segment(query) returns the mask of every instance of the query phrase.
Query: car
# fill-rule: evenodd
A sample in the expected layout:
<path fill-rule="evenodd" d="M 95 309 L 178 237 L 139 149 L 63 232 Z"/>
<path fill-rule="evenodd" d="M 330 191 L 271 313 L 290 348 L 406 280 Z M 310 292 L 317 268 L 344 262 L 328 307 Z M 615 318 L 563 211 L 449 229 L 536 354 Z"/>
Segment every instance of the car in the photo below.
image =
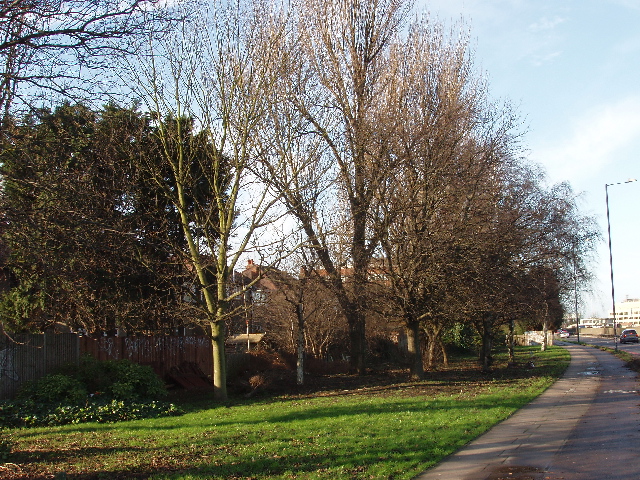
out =
<path fill-rule="evenodd" d="M 636 330 L 632 329 L 627 329 L 623 330 L 619 338 L 619 340 L 621 344 L 631 342 L 639 343 L 639 339 Z"/>
<path fill-rule="evenodd" d="M 560 329 L 555 333 L 557 334 L 561 337 L 566 338 L 570 337 L 570 335 L 571 335 L 569 331 L 565 329 Z"/>

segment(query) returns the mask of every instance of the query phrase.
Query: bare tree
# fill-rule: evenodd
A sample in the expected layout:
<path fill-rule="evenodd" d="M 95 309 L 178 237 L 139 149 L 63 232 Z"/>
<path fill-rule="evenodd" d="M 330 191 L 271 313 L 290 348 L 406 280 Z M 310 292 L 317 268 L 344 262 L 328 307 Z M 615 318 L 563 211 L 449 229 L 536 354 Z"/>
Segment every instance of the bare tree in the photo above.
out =
<path fill-rule="evenodd" d="M 296 355 L 297 382 L 300 386 L 304 383 L 305 359 L 309 354 L 318 359 L 326 359 L 330 348 L 339 342 L 344 335 L 344 320 L 340 321 L 340 312 L 334 296 L 326 287 L 320 276 L 312 255 L 308 256 L 305 247 L 300 247 L 291 253 L 285 260 L 288 265 L 288 270 L 296 271 L 297 275 L 289 275 L 271 268 L 264 269 L 264 277 L 272 281 L 276 289 L 268 297 L 266 304 L 261 313 L 270 318 L 268 331 L 271 341 L 275 343 L 277 348 Z"/>
<path fill-rule="evenodd" d="M 365 332 L 366 298 L 362 293 L 365 289 L 370 262 L 379 243 L 376 233 L 371 227 L 371 217 L 376 191 L 389 173 L 388 138 L 387 131 L 380 128 L 381 104 L 389 79 L 385 71 L 388 53 L 393 40 L 400 32 L 410 10 L 410 3 L 399 0 L 377 0 L 366 2 L 343 0 L 332 2 L 314 0 L 310 2 L 293 2 L 286 17 L 288 27 L 284 27 L 287 34 L 281 37 L 280 50 L 283 79 L 281 91 L 285 102 L 275 116 L 281 116 L 285 110 L 293 119 L 299 136 L 311 136 L 316 147 L 313 156 L 321 165 L 315 171 L 321 175 L 320 189 L 307 182 L 299 183 L 294 190 L 284 191 L 275 181 L 275 186 L 282 192 L 287 206 L 298 220 L 326 273 L 326 281 L 336 296 L 349 325 L 352 370 L 364 373 L 366 344 Z M 322 210 L 318 208 L 319 193 L 327 184 L 332 186 L 334 208 Z M 348 237 L 346 260 L 336 253 L 336 231 Z M 296 176 L 300 170 L 290 162 L 286 179 Z M 345 207 L 346 216 L 336 215 L 340 200 Z M 342 277 L 342 267 L 350 266 L 348 282 Z M 288 134 L 274 136 L 275 140 L 299 138 Z M 279 152 L 291 151 L 280 144 Z M 271 178 L 286 178 L 281 173 Z M 347 223 L 335 224 L 344 218 Z"/>
<path fill-rule="evenodd" d="M 593 255 L 596 241 L 600 239 L 600 233 L 593 218 L 580 212 L 578 202 L 579 196 L 574 193 L 570 185 L 565 182 L 547 188 L 543 185 L 536 185 L 529 197 L 529 205 L 536 204 L 535 210 L 527 216 L 529 227 L 523 246 L 525 252 L 521 266 L 536 280 L 536 288 L 542 300 L 541 320 L 544 337 L 542 348 L 546 348 L 547 337 L 546 333 L 549 327 L 557 327 L 562 319 L 562 314 L 566 306 L 571 305 L 578 283 L 584 288 L 588 286 L 591 278 L 590 261 Z M 550 312 L 555 312 L 555 321 L 551 322 Z"/>
<path fill-rule="evenodd" d="M 422 18 L 413 24 L 405 41 L 394 44 L 389 60 L 398 66 L 393 91 L 396 101 L 382 125 L 398 124 L 389 146 L 390 153 L 396 160 L 395 176 L 389 178 L 380 191 L 377 225 L 385 257 L 386 271 L 392 287 L 394 302 L 406 325 L 412 376 L 421 377 L 423 370 L 423 356 L 421 350 L 421 332 L 427 336 L 427 365 L 431 366 L 437 346 L 443 351 L 441 336 L 447 326 L 459 317 L 457 313 L 463 308 L 456 286 L 460 280 L 469 246 L 478 230 L 479 216 L 491 192 L 492 179 L 510 162 L 517 147 L 517 120 L 509 105 L 490 104 L 487 85 L 474 67 L 464 29 L 459 25 L 447 33 L 441 25 Z"/>
<path fill-rule="evenodd" d="M 548 265 L 558 272 L 569 272 L 562 264 L 571 258 L 569 248 L 580 238 L 592 237 L 590 222 L 578 215 L 572 195 L 560 186 L 547 190 L 542 183 L 543 175 L 519 156 L 519 121 L 509 104 L 490 103 L 487 86 L 473 69 L 464 34 L 445 34 L 440 26 L 421 21 L 413 25 L 406 41 L 395 44 L 389 61 L 401 64 L 393 92 L 399 105 L 382 125 L 393 124 L 399 110 L 404 115 L 389 147 L 396 162 L 395 176 L 389 179 L 380 190 L 378 225 L 394 299 L 407 327 L 413 374 L 420 377 L 423 368 L 419 337 L 422 330 L 428 339 L 427 365 L 431 363 L 443 332 L 454 321 L 473 321 L 483 339 L 482 360 L 485 367 L 489 366 L 495 328 L 536 305 L 532 297 L 533 267 Z M 535 295 L 541 304 L 557 312 L 558 290 L 549 277 L 543 295 Z"/>
<path fill-rule="evenodd" d="M 294 214 L 326 273 L 326 279 L 349 322 L 353 370 L 363 372 L 365 355 L 364 326 L 369 305 L 365 294 L 374 256 L 383 248 L 396 299 L 408 328 L 416 375 L 421 375 L 420 330 L 427 332 L 431 346 L 439 344 L 440 335 L 453 319 L 479 318 L 489 353 L 494 326 L 506 321 L 507 304 L 518 293 L 508 288 L 521 273 L 513 267 L 526 252 L 525 238 L 536 222 L 522 220 L 527 212 L 537 212 L 533 197 L 521 194 L 519 176 L 519 120 L 508 104 L 491 103 L 486 85 L 473 69 L 465 33 L 453 31 L 449 36 L 437 25 L 422 17 L 408 27 L 406 38 L 401 34 L 409 7 L 406 2 L 361 2 L 345 0 L 337 2 L 306 2 L 303 8 L 294 3 L 283 23 L 274 28 L 280 39 L 279 60 L 281 75 L 278 100 L 272 102 L 270 146 L 280 171 L 267 164 L 269 181 L 282 195 L 288 209 Z M 347 244 L 346 256 L 340 246 Z"/>
<path fill-rule="evenodd" d="M 242 254 L 247 251 L 255 234 L 272 221 L 273 205 L 279 200 L 252 175 L 252 167 L 262 154 L 257 140 L 266 116 L 266 100 L 278 76 L 268 58 L 256 62 L 256 50 L 270 50 L 258 27 L 264 13 L 257 4 L 248 9 L 225 4 L 214 4 L 213 9 L 182 23 L 180 30 L 151 45 L 147 56 L 130 66 L 142 99 L 156 116 L 158 136 L 163 145 L 163 154 L 159 162 L 146 162 L 149 171 L 164 190 L 178 214 L 187 245 L 187 250 L 178 251 L 193 273 L 194 301 L 206 319 L 204 323 L 211 335 L 213 348 L 215 398 L 226 399 L 225 320 L 234 313 L 230 307 L 234 298 L 240 297 L 251 284 L 230 288 L 229 279 Z M 191 138 L 202 142 L 199 149 L 192 148 Z M 190 128 L 197 129 L 198 136 L 185 136 Z M 193 154 L 204 150 L 204 155 Z"/>
<path fill-rule="evenodd" d="M 1 0 L 0 5 L 0 109 L 5 116 L 15 99 L 28 103 L 44 89 L 50 95 L 68 96 L 74 91 L 95 95 L 98 76 L 108 76 L 108 67 L 113 66 L 113 56 L 135 52 L 146 33 L 165 28 L 170 17 L 169 9 L 156 0 L 63 0 L 59 1 L 41 0 Z"/>
<path fill-rule="evenodd" d="M 468 312 L 483 340 L 480 359 L 484 369 L 490 367 L 493 338 L 497 327 L 509 323 L 515 318 L 536 318 L 545 333 L 554 317 L 557 323 L 562 317 L 562 291 L 573 286 L 574 264 L 574 245 L 578 242 L 583 256 L 581 262 L 586 273 L 588 269 L 586 261 L 594 244 L 586 239 L 598 237 L 592 218 L 580 215 L 573 194 L 567 184 L 546 188 L 543 173 L 531 166 L 516 162 L 500 177 L 496 193 L 486 204 L 483 226 L 474 237 L 475 252 L 467 257 L 466 287 L 470 305 Z"/>

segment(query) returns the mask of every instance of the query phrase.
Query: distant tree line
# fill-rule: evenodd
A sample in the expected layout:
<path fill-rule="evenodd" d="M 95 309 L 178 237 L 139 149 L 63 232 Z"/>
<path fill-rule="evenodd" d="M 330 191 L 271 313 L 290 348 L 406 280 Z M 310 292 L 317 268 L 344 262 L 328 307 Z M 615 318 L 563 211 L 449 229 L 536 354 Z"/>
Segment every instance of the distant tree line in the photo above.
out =
<path fill-rule="evenodd" d="M 228 288 L 242 256 L 249 252 L 274 267 L 287 258 L 294 278 L 302 267 L 307 274 L 288 286 L 280 317 L 291 333 L 279 338 L 300 353 L 302 344 L 322 350 L 323 335 L 335 333 L 321 323 L 344 319 L 352 371 L 365 373 L 372 325 L 383 330 L 386 321 L 406 329 L 412 374 L 418 377 L 440 357 L 446 358 L 445 341 L 466 328 L 481 338 L 480 361 L 489 369 L 496 331 L 519 324 L 547 330 L 559 324 L 567 299 L 588 285 L 590 260 L 598 235 L 593 219 L 580 213 L 577 196 L 566 183 L 548 187 L 541 171 L 524 157 L 521 122 L 509 104 L 492 101 L 486 80 L 476 71 L 463 25 L 448 30 L 426 16 L 413 16 L 411 1 L 306 0 L 278 3 L 257 0 L 238 2 L 214 1 L 198 8 L 175 9 L 162 35 L 148 35 L 125 54 L 110 57 L 123 86 L 138 103 L 134 109 L 110 104 L 98 110 L 74 102 L 21 115 L 7 111 L 2 124 L 2 235 L 15 284 L 0 300 L 0 313 L 6 329 L 31 328 L 55 319 L 93 328 L 100 322 L 137 329 L 166 328 L 187 322 L 201 324 L 211 335 L 214 348 L 214 379 L 218 398 L 226 398 L 224 343 L 228 319 L 257 280 Z"/>

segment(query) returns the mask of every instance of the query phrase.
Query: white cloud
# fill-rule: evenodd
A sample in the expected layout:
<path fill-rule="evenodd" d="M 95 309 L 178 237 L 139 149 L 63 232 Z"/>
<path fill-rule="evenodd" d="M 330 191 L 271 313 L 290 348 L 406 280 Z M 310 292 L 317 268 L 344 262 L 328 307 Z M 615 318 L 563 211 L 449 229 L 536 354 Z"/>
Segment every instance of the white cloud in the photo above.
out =
<path fill-rule="evenodd" d="M 562 53 L 561 51 L 557 51 L 541 55 L 534 55 L 531 61 L 532 65 L 536 67 L 539 67 L 554 60 L 554 59 L 559 57 Z"/>
<path fill-rule="evenodd" d="M 550 19 L 546 17 L 540 19 L 528 27 L 530 31 L 535 32 L 550 30 L 554 28 L 558 25 L 564 23 L 565 19 L 556 15 L 555 17 Z"/>
<path fill-rule="evenodd" d="M 617 158 L 616 153 L 634 144 L 640 149 L 640 96 L 633 96 L 613 104 L 601 105 L 588 111 L 582 117 L 576 118 L 566 130 L 570 132 L 567 138 L 558 139 L 553 143 L 532 149 L 532 159 L 546 167 L 551 179 L 555 181 L 569 179 L 585 178 L 596 174 L 608 164 L 612 162 Z"/>
<path fill-rule="evenodd" d="M 640 10 L 640 0 L 614 0 L 613 2 L 625 7 L 637 10 Z"/>

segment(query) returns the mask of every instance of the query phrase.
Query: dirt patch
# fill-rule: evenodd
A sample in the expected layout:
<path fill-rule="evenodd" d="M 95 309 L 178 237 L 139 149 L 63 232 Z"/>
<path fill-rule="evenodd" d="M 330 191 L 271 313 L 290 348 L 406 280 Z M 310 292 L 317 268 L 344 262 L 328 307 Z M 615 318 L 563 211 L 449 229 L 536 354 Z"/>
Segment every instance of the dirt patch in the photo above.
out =
<path fill-rule="evenodd" d="M 535 467 L 521 466 L 502 466 L 496 469 L 484 480 L 508 480 L 512 479 L 521 480 L 541 480 L 545 478 L 545 474 L 544 470 Z"/>

